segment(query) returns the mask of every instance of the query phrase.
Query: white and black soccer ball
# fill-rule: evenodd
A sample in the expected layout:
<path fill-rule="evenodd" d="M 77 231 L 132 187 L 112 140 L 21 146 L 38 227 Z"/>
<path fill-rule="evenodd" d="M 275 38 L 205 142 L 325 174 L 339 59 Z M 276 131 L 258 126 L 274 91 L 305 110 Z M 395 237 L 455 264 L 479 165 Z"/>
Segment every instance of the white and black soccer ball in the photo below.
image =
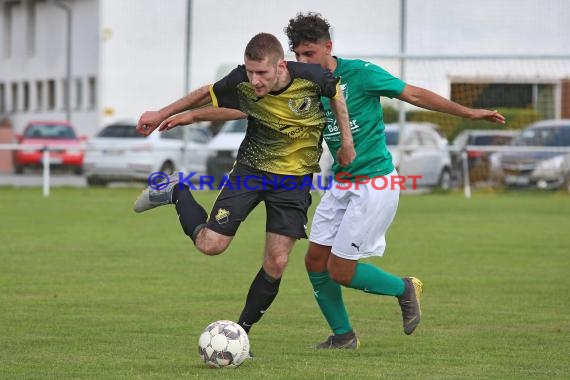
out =
<path fill-rule="evenodd" d="M 245 361 L 249 356 L 249 339 L 247 334 L 241 326 L 234 322 L 227 320 L 219 320 L 208 325 L 200 336 L 198 347 L 199 353 L 203 361 L 209 366 L 213 368 L 233 368 L 237 367 Z"/>

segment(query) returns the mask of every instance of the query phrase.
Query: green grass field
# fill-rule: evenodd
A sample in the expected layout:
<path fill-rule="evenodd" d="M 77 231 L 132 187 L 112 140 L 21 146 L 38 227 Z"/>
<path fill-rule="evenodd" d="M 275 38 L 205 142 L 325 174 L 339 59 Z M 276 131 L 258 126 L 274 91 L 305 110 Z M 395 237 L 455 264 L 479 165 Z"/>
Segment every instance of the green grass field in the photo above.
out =
<path fill-rule="evenodd" d="M 550 193 L 476 194 L 468 201 L 459 194 L 439 194 L 401 197 L 399 212 L 389 234 L 386 256 L 372 261 L 395 275 L 418 275 L 424 283 L 423 322 L 413 336 L 403 335 L 397 300 L 345 289 L 345 299 L 362 344 L 360 351 L 315 351 L 311 346 L 327 337 L 328 329 L 314 302 L 302 259 L 308 242 L 300 241 L 293 253 L 276 302 L 249 336 L 256 359 L 234 370 L 211 370 L 201 363 L 197 353 L 197 337 L 209 322 L 220 319 L 237 319 L 250 282 L 260 266 L 264 235 L 264 211 L 261 206 L 242 226 L 229 251 L 217 257 L 206 257 L 197 252 L 182 232 L 173 209 L 168 206 L 138 215 L 130 211 L 137 189 L 53 189 L 50 199 L 43 199 L 40 189 L 0 188 L 0 379 L 400 379 L 470 379 L 570 378 L 570 196 Z M 197 193 L 197 198 L 210 208 L 216 193 Z"/>

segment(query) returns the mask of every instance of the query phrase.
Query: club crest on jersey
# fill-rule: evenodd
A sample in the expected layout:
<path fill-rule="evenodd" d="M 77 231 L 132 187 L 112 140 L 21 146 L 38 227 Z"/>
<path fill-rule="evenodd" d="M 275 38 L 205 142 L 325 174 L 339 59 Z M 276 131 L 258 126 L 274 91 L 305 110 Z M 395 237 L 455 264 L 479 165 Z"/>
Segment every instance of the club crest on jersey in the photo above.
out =
<path fill-rule="evenodd" d="M 223 224 L 228 222 L 230 213 L 228 210 L 221 208 L 219 208 L 217 213 L 215 217 L 215 218 L 218 223 L 219 224 Z"/>
<path fill-rule="evenodd" d="M 296 114 L 301 114 L 305 113 L 309 111 L 311 107 L 311 98 L 309 97 L 303 97 L 305 98 L 295 99 L 290 99 L 288 103 L 289 109 Z"/>

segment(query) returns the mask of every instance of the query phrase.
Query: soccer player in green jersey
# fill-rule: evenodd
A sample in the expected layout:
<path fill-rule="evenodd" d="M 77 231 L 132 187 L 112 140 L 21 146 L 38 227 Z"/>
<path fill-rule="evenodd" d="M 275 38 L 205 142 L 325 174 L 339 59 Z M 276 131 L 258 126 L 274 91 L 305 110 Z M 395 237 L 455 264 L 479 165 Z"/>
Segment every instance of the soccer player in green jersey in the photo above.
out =
<path fill-rule="evenodd" d="M 250 287 L 245 306 L 238 322 L 246 331 L 262 317 L 277 295 L 281 278 L 287 264 L 289 255 L 297 239 L 306 238 L 307 211 L 311 203 L 310 187 L 313 173 L 318 170 L 325 116 L 320 97 L 328 99 L 342 131 L 341 146 L 337 157 L 341 165 L 348 165 L 355 158 L 346 108 L 338 83 L 338 79 L 319 65 L 285 61 L 283 48 L 275 36 L 262 32 L 252 38 L 245 49 L 244 62 L 220 81 L 200 88 L 158 111 L 148 111 L 142 114 L 136 129 L 146 136 L 157 128 L 173 126 L 177 123 L 183 124 L 187 114 L 181 112 L 211 103 L 216 107 L 222 107 L 236 118 L 248 117 L 247 133 L 240 147 L 235 163 L 225 187 L 221 191 L 209 216 L 201 205 L 196 202 L 188 186 L 180 186 L 180 173 L 170 177 L 167 184 L 146 188 L 136 201 L 134 207 L 135 212 L 143 212 L 158 206 L 174 204 L 183 230 L 193 241 L 198 250 L 207 255 L 218 255 L 228 247 L 241 223 L 260 202 L 265 202 L 267 216 L 265 250 L 262 266 Z"/>
<path fill-rule="evenodd" d="M 382 190 L 376 190 L 370 183 L 348 188 L 333 186 L 323 197 L 314 214 L 305 262 L 316 300 L 333 333 L 317 348 L 340 348 L 357 349 L 359 342 L 351 325 L 342 297 L 341 285 L 377 295 L 393 296 L 398 299 L 402 312 L 404 332 L 409 335 L 413 333 L 420 321 L 420 299 L 423 284 L 415 277 L 397 277 L 372 264 L 359 262 L 363 258 L 383 255 L 386 246 L 385 235 L 396 213 L 399 196 L 399 186 L 388 186 Z M 496 111 L 468 108 L 446 99 L 428 90 L 407 84 L 372 63 L 360 60 L 351 60 L 332 56 L 332 43 L 329 30 L 330 25 L 320 14 L 312 13 L 305 14 L 299 13 L 285 28 L 290 47 L 299 62 L 319 64 L 341 79 L 341 84 L 348 109 L 356 156 L 355 160 L 347 167 L 335 160 L 332 171 L 336 174 L 347 173 L 353 182 L 357 178 L 390 177 L 397 176 L 390 154 L 386 147 L 382 109 L 379 97 L 384 96 L 399 99 L 423 108 L 467 118 L 503 123 L 505 118 Z M 338 126 L 327 99 L 322 98 L 327 115 L 327 124 L 324 131 L 324 138 L 334 157 L 341 144 Z"/>

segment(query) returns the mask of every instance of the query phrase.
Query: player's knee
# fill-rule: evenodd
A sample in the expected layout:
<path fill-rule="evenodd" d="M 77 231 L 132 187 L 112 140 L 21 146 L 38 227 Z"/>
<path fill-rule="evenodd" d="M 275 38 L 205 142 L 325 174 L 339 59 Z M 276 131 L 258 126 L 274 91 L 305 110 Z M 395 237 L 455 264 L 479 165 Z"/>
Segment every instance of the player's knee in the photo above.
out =
<path fill-rule="evenodd" d="M 279 255 L 279 256 L 266 259 L 264 263 L 264 267 L 271 276 L 275 278 L 280 278 L 283 274 L 287 265 L 288 261 L 288 255 Z"/>
<path fill-rule="evenodd" d="M 331 263 L 329 260 L 329 264 L 327 268 L 330 276 L 332 280 L 340 284 L 345 286 L 349 285 L 352 280 L 352 273 L 351 273 L 344 268 L 340 266 L 336 265 L 331 265 Z"/>
<path fill-rule="evenodd" d="M 323 272 L 327 270 L 327 263 L 329 255 L 329 251 L 330 247 L 326 247 L 320 246 L 310 243 L 309 248 L 306 254 L 305 259 L 305 264 L 307 271 L 312 272 Z"/>
<path fill-rule="evenodd" d="M 288 258 L 287 256 L 283 256 L 281 257 L 280 257 L 275 261 L 274 266 L 275 270 L 282 275 L 285 270 L 286 267 L 288 262 Z"/>
<path fill-rule="evenodd" d="M 214 256 L 222 253 L 224 250 L 214 246 L 198 246 L 196 247 L 200 250 L 199 251 L 206 255 L 210 256 Z"/>
<path fill-rule="evenodd" d="M 305 259 L 305 263 L 306 269 L 310 272 L 321 272 L 326 271 L 326 258 L 324 259 L 321 257 L 310 252 L 310 251 L 306 253 Z"/>
<path fill-rule="evenodd" d="M 227 248 L 231 242 L 232 238 L 216 233 L 212 231 L 207 228 L 205 228 L 200 231 L 196 237 L 195 244 L 197 249 L 201 252 L 206 255 L 212 256 L 220 254 L 224 252 Z"/>
<path fill-rule="evenodd" d="M 206 255 L 212 256 L 220 254 L 224 252 L 228 245 L 222 242 L 221 242 L 204 239 L 198 239 L 196 242 L 196 246 L 199 251 Z"/>

